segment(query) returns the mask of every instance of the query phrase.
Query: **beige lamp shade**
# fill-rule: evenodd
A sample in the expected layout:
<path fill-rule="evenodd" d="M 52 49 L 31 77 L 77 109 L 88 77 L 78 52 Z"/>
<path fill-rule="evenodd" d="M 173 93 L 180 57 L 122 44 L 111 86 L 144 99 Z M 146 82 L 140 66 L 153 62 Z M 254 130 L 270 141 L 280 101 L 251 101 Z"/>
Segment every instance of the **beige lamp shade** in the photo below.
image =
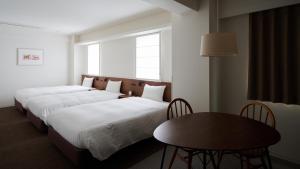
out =
<path fill-rule="evenodd" d="M 234 33 L 224 32 L 219 32 L 215 33 L 210 33 L 202 36 L 201 40 L 201 44 L 200 55 L 203 56 L 217 56 L 215 57 L 224 56 L 236 56 L 238 52 L 237 47 L 236 37 Z"/>

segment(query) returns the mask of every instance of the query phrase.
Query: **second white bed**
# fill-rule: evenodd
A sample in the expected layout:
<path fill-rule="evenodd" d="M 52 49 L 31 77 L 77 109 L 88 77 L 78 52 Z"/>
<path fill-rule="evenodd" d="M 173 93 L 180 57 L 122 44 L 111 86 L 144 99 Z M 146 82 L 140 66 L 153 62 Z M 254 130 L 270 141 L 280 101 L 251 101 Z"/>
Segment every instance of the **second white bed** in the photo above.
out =
<path fill-rule="evenodd" d="M 23 108 L 27 108 L 27 104 L 30 99 L 35 97 L 40 96 L 54 94 L 71 93 L 76 92 L 87 91 L 93 89 L 90 87 L 88 87 L 76 85 L 72 85 L 68 86 L 60 86 L 46 87 L 28 88 L 18 90 L 15 95 L 16 100 L 22 104 Z"/>
<path fill-rule="evenodd" d="M 114 100 L 103 102 L 82 105 L 58 110 L 48 117 L 47 121 L 50 126 L 71 144 L 78 148 L 87 149 L 91 152 L 94 157 L 100 160 L 106 159 L 117 151 L 121 149 L 144 139 L 151 137 L 155 128 L 164 121 L 166 120 L 166 111 L 169 103 L 164 102 L 160 102 L 138 97 L 127 98 Z"/>
<path fill-rule="evenodd" d="M 120 93 L 106 92 L 108 91 L 100 90 L 93 90 L 91 91 L 78 92 L 72 93 L 62 94 L 58 94 L 39 96 L 30 99 L 27 104 L 28 108 L 31 112 L 33 114 L 37 117 L 44 121 L 44 122 L 47 126 L 47 117 L 59 109 L 83 104 L 92 103 L 116 99 L 120 96 Z"/>

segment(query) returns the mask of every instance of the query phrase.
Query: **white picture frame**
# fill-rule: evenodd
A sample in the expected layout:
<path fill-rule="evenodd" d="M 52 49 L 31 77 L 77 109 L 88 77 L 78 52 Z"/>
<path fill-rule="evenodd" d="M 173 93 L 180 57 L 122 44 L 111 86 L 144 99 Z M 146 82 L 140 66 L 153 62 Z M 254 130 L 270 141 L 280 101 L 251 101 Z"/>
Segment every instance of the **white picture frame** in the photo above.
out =
<path fill-rule="evenodd" d="M 43 58 L 44 53 L 43 49 L 34 49 L 18 48 L 17 51 L 17 64 L 20 65 L 42 65 L 43 63 L 44 58 Z"/>

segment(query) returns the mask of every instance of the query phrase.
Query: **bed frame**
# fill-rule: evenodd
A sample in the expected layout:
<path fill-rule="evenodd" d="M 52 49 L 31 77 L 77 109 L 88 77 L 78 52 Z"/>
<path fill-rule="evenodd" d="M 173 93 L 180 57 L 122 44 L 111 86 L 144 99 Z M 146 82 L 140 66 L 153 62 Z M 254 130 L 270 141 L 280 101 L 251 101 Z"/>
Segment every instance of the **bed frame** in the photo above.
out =
<path fill-rule="evenodd" d="M 118 81 L 121 80 L 122 82 L 121 89 L 121 93 L 128 94 L 129 91 L 132 91 L 132 95 L 135 96 L 141 96 L 143 91 L 144 85 L 146 84 L 159 86 L 160 85 L 165 85 L 166 87 L 163 100 L 169 102 L 171 101 L 171 83 L 165 82 L 160 82 L 148 81 L 132 79 L 121 78 L 109 77 L 94 76 L 86 75 L 82 75 L 82 80 L 86 77 L 93 77 L 94 79 L 93 83 L 93 87 L 100 90 L 104 90 L 106 87 L 108 80 Z M 42 120 L 38 117 L 37 117 L 29 110 L 24 109 L 21 104 L 16 100 L 15 99 L 15 104 L 18 110 L 23 113 L 26 114 L 28 118 L 37 129 L 42 132 L 47 132 L 48 128 Z"/>
<path fill-rule="evenodd" d="M 15 99 L 15 105 L 17 110 L 21 113 L 27 116 L 27 117 L 31 122 L 39 131 L 43 132 L 47 132 L 48 130 L 48 128 L 42 120 L 34 115 L 31 111 L 24 108 L 23 108 L 22 104 Z"/>
<path fill-rule="evenodd" d="M 134 164 L 148 156 L 156 152 L 162 148 L 163 144 L 159 142 L 153 137 L 146 139 L 124 148 L 115 153 L 107 159 L 103 161 L 100 161 L 92 156 L 92 154 L 86 149 L 80 149 L 74 146 L 67 141 L 57 132 L 50 126 L 48 130 L 48 137 L 65 156 L 74 164 L 75 164 L 76 168 L 84 169 L 89 168 L 120 168 L 118 167 L 111 166 L 111 163 L 122 162 L 126 161 L 125 166 L 129 165 L 128 167 Z M 145 154 L 145 148 L 147 151 Z"/>
<path fill-rule="evenodd" d="M 27 110 L 27 117 L 31 122 L 38 130 L 42 132 L 46 132 L 48 131 L 48 127 L 44 122 L 44 121 L 40 119 L 40 118 L 36 116 L 29 110 Z"/>
<path fill-rule="evenodd" d="M 170 102 L 171 100 L 171 83 L 165 82 L 144 81 L 144 80 L 129 79 L 109 77 L 92 76 L 88 75 L 82 75 L 82 79 L 84 79 L 84 77 L 94 77 L 93 87 L 94 87 L 101 90 L 105 89 L 108 80 L 119 81 L 117 80 L 122 80 L 121 92 L 127 95 L 128 91 L 132 91 L 132 95 L 137 96 L 141 96 L 143 91 L 143 89 L 145 84 L 154 85 L 158 86 L 165 85 L 166 87 L 163 98 L 164 101 Z M 86 167 L 87 164 L 91 163 L 91 161 L 95 161 L 101 162 L 96 159 L 92 157 L 91 153 L 86 149 L 80 149 L 74 146 L 70 143 L 51 127 L 49 127 L 48 130 L 48 136 L 51 142 L 54 143 L 61 152 L 76 165 L 80 167 Z"/>
<path fill-rule="evenodd" d="M 95 161 L 95 159 L 94 159 L 89 151 L 85 149 L 80 149 L 74 146 L 65 139 L 57 132 L 51 127 L 49 127 L 48 130 L 48 137 L 51 141 L 51 142 L 55 144 L 58 149 L 70 160 L 77 166 L 82 167 L 86 164 L 87 164 L 91 161 Z"/>
<path fill-rule="evenodd" d="M 94 76 L 86 75 L 82 75 L 82 80 L 86 77 L 93 77 L 94 79 L 93 83 L 93 87 L 100 90 L 104 90 L 106 87 L 108 80 L 118 81 L 122 81 L 121 89 L 121 93 L 128 94 L 129 91 L 132 91 L 132 95 L 135 96 L 141 96 L 143 92 L 144 85 L 147 84 L 157 86 L 164 85 L 166 86 L 164 95 L 163 100 L 169 102 L 171 101 L 171 83 L 165 82 L 146 81 L 142 80 L 132 79 L 120 78 L 110 77 Z M 18 110 L 23 113 L 26 114 L 28 118 L 37 129 L 42 132 L 47 132 L 49 128 L 45 124 L 40 118 L 35 116 L 30 110 L 27 110 L 22 107 L 22 104 L 15 100 L 15 104 Z"/>
<path fill-rule="evenodd" d="M 24 108 L 23 108 L 22 104 L 15 99 L 15 105 L 18 111 L 23 114 L 26 114 L 27 110 Z"/>

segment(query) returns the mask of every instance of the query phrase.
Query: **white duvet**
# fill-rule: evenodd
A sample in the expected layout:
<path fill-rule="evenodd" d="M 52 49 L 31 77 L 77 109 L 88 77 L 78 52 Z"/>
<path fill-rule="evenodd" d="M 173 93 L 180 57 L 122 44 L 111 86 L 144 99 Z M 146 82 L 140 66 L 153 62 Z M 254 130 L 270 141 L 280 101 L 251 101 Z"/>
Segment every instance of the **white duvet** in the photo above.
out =
<path fill-rule="evenodd" d="M 117 151 L 125 147 L 147 138 L 151 137 L 155 128 L 164 121 L 166 120 L 166 112 L 168 104 L 169 103 L 153 101 L 148 99 L 137 97 L 132 97 L 128 98 L 120 99 L 97 103 L 81 105 L 58 110 L 58 111 L 48 117 L 48 122 L 59 134 L 76 147 L 87 149 L 91 152 L 94 157 L 100 160 L 103 160 L 107 158 Z"/>
<path fill-rule="evenodd" d="M 76 85 L 72 85 L 70 86 L 63 86 L 45 87 L 31 88 L 21 89 L 17 91 L 15 97 L 17 101 L 21 103 L 24 108 L 27 108 L 27 101 L 31 98 L 37 96 L 52 94 L 67 93 L 83 91 L 87 91 L 91 89 L 92 88 Z"/>
<path fill-rule="evenodd" d="M 102 90 L 94 90 L 90 91 L 77 92 L 61 94 L 46 95 L 34 97 L 30 99 L 27 103 L 28 108 L 34 115 L 38 117 L 42 120 L 47 124 L 47 117 L 57 110 L 62 108 L 74 106 L 83 104 L 99 102 L 104 101 L 115 99 L 118 99 L 120 93 L 115 93 L 109 92 Z"/>

